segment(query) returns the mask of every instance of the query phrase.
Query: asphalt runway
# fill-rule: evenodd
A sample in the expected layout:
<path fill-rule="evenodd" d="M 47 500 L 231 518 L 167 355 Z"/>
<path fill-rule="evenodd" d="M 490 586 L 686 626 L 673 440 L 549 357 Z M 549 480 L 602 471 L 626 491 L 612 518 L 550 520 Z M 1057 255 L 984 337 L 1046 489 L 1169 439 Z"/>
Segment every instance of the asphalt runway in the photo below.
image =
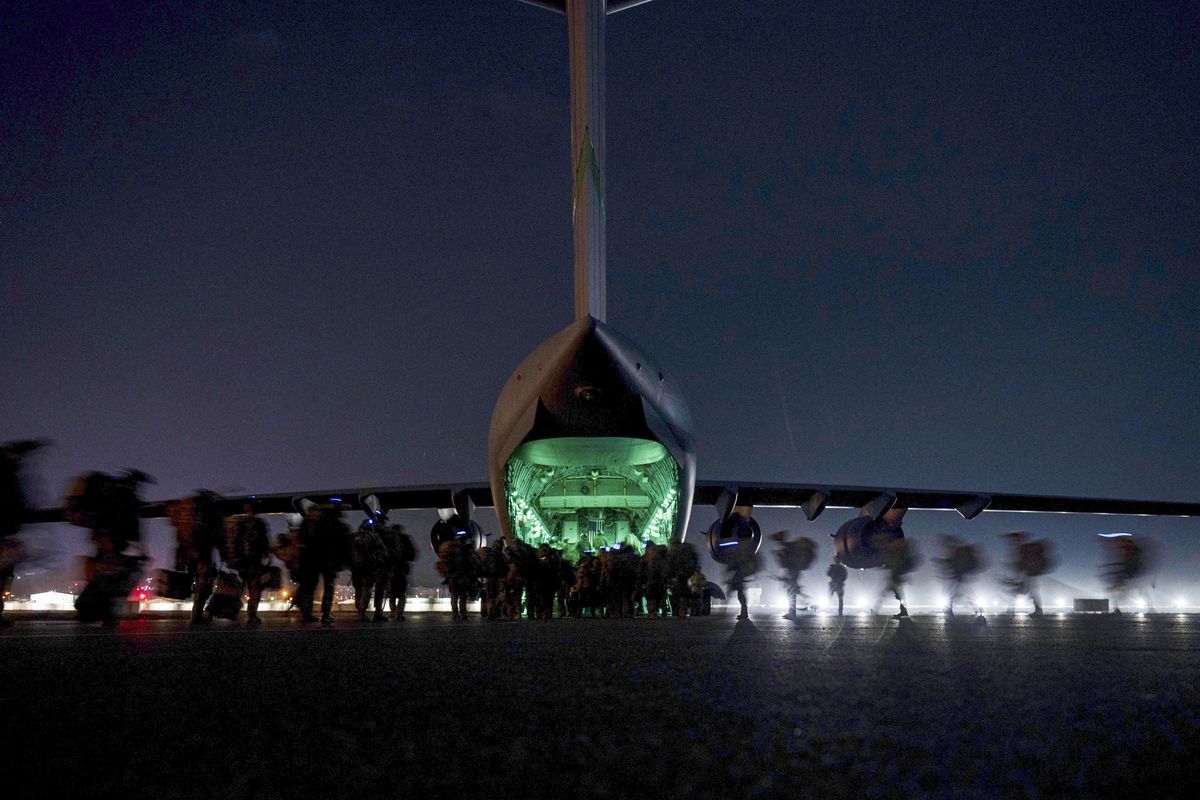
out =
<path fill-rule="evenodd" d="M 689 619 L 573 620 L 453 623 L 447 614 L 413 615 L 404 623 L 339 622 L 333 629 L 304 628 L 278 615 L 257 631 L 222 622 L 195 632 L 176 619 L 126 621 L 114 633 L 68 621 L 22 620 L 0 634 L 3 778 L 13 797 L 478 797 L 1177 797 L 1200 783 L 1199 616 L 1176 614 L 1108 616 L 993 616 L 982 626 L 965 617 L 918 616 L 903 625 L 884 617 L 804 617 L 795 625 L 765 612 L 747 624 L 725 616 Z"/>

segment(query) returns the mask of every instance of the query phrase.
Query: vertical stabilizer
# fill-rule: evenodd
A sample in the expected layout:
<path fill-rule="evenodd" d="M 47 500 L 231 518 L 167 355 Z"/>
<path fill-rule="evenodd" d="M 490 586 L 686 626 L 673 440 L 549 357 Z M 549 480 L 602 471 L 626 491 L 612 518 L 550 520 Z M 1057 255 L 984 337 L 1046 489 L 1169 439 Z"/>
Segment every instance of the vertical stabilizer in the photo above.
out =
<path fill-rule="evenodd" d="M 575 320 L 590 316 L 602 322 L 606 321 L 605 163 L 605 30 L 606 0 L 566 0 L 565 7 L 568 25 L 570 72 L 571 134 L 573 189 L 573 253 L 575 284 Z"/>

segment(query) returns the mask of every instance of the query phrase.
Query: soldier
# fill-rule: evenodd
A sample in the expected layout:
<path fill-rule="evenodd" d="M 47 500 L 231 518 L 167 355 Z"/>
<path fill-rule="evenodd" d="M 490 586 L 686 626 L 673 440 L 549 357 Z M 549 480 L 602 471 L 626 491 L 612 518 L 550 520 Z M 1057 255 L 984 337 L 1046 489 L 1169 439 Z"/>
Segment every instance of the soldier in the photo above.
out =
<path fill-rule="evenodd" d="M 1011 564 L 1011 576 L 1006 582 L 1014 598 L 1028 594 L 1034 606 L 1032 616 L 1039 617 L 1043 615 L 1037 584 L 1039 577 L 1049 572 L 1053 565 L 1052 549 L 1049 540 L 1031 540 L 1029 531 L 1015 531 L 1003 535 L 1010 542 L 1013 554 L 1013 560 Z"/>
<path fill-rule="evenodd" d="M 499 538 L 490 545 L 485 545 L 478 550 L 483 586 L 481 602 L 481 615 L 488 620 L 498 620 L 501 612 L 503 599 L 502 594 L 503 580 L 507 572 L 508 565 L 504 550 L 504 538 Z"/>
<path fill-rule="evenodd" d="M 1148 608 L 1152 606 L 1150 592 L 1145 587 L 1144 579 L 1152 573 L 1153 549 L 1148 547 L 1149 539 L 1135 540 L 1132 535 L 1105 536 L 1105 541 L 1113 551 L 1114 560 L 1104 565 L 1103 576 L 1107 586 L 1113 594 L 1115 614 L 1121 613 L 1118 603 L 1121 597 L 1141 591 L 1145 595 L 1144 601 Z"/>
<path fill-rule="evenodd" d="M 832 595 L 836 594 L 838 599 L 838 615 L 843 616 L 844 589 L 847 576 L 847 569 L 841 562 L 841 558 L 839 554 L 835 554 L 832 562 L 827 570 L 826 574 L 829 579 L 829 594 Z"/>
<path fill-rule="evenodd" d="M 147 474 L 137 470 L 132 470 L 121 476 L 111 476 L 98 472 L 89 473 L 74 480 L 64 506 L 64 518 L 73 525 L 89 528 L 96 554 L 88 561 L 88 583 L 75 602 L 82 622 L 100 621 L 107 627 L 115 627 L 119 617 L 116 604 L 125 598 L 136 582 L 136 575 L 145 555 L 128 556 L 125 552 L 132 542 L 140 542 L 140 524 L 139 513 L 142 503 L 137 491 L 140 485 L 152 481 Z"/>
<path fill-rule="evenodd" d="M 593 619 L 597 616 L 597 607 L 602 603 L 601 586 L 601 571 L 611 572 L 611 565 L 616 556 L 614 550 L 605 550 L 598 554 L 583 552 L 575 567 L 575 578 L 571 598 L 571 614 L 575 617 L 581 617 L 586 610 Z"/>
<path fill-rule="evenodd" d="M 954 615 L 954 603 L 961 593 L 963 585 L 973 575 L 981 569 L 982 565 L 977 547 L 952 535 L 941 536 L 943 555 L 935 560 L 945 580 L 949 582 L 951 586 L 946 614 L 950 617 Z"/>
<path fill-rule="evenodd" d="M 533 549 L 528 543 L 518 540 L 509 543 L 506 551 L 508 567 L 502 582 L 502 591 L 504 599 L 504 615 L 510 619 L 520 619 L 522 611 L 522 598 L 525 593 L 532 563 L 537 559 Z"/>
<path fill-rule="evenodd" d="M 0 628 L 10 627 L 13 621 L 3 616 L 5 598 L 15 576 L 15 571 L 23 556 L 24 548 L 15 537 L 20 530 L 29 507 L 28 500 L 22 484 L 22 470 L 29 454 L 45 444 L 38 441 L 20 441 L 7 443 L 0 447 Z"/>
<path fill-rule="evenodd" d="M 640 594 L 639 575 L 641 560 L 633 547 L 623 547 L 615 552 L 615 557 L 612 562 L 612 571 L 609 577 L 610 583 L 608 594 L 613 612 L 617 616 L 624 618 L 632 618 L 641 602 Z"/>
<path fill-rule="evenodd" d="M 698 567 L 689 579 L 690 601 L 690 612 L 693 616 L 706 615 L 710 612 L 710 600 L 707 586 L 708 582 L 706 575 Z"/>
<path fill-rule="evenodd" d="M 691 604 L 691 594 L 690 579 L 698 568 L 698 556 L 694 547 L 689 543 L 676 541 L 672 541 L 667 550 L 667 573 L 670 598 L 670 607 L 672 615 L 678 617 L 687 617 Z"/>
<path fill-rule="evenodd" d="M 910 540 L 903 538 L 895 538 L 887 542 L 880 548 L 883 554 L 884 566 L 887 572 L 888 580 L 880 600 L 888 593 L 892 594 L 899 603 L 899 612 L 893 616 L 898 620 L 909 617 L 904 600 L 903 590 L 907 577 L 917 566 L 918 558 L 915 547 Z"/>
<path fill-rule="evenodd" d="M 320 624 L 327 627 L 333 624 L 332 608 L 337 575 L 349 559 L 350 530 L 342 518 L 342 511 L 336 506 L 320 506 L 313 504 L 307 508 L 305 517 L 298 530 L 298 541 L 300 545 L 300 584 L 297 596 L 297 605 L 301 611 L 303 623 L 312 623 L 317 621 L 312 612 L 317 583 L 321 582 L 323 587 Z"/>
<path fill-rule="evenodd" d="M 299 543 L 299 528 L 303 521 L 303 515 L 296 513 L 290 513 L 286 515 L 288 529 L 277 535 L 274 551 L 276 556 L 284 565 L 288 572 L 288 578 L 293 584 L 298 584 L 300 579 L 300 554 L 302 549 Z M 296 606 L 296 598 L 294 594 L 289 608 Z"/>
<path fill-rule="evenodd" d="M 351 580 L 355 596 L 355 606 L 360 621 L 366 621 L 372 593 L 374 592 L 374 620 L 379 621 L 387 618 L 383 613 L 384 595 L 382 591 L 375 591 L 381 573 L 384 577 L 383 586 L 387 585 L 387 573 L 390 567 L 391 555 L 379 533 L 377 522 L 373 516 L 367 516 L 351 538 L 351 556 L 350 560 Z"/>
<path fill-rule="evenodd" d="M 558 611 L 560 619 L 568 616 L 568 604 L 575 587 L 575 565 L 560 551 L 556 551 L 558 555 L 557 577 L 556 586 Z"/>
<path fill-rule="evenodd" d="M 772 534 L 770 538 L 779 544 L 775 552 L 782 571 L 778 579 L 784 586 L 788 601 L 788 610 L 782 618 L 796 621 L 797 597 L 808 597 L 803 593 L 800 583 L 800 576 L 811 564 L 815 557 L 816 547 L 814 540 L 801 536 L 794 540 L 787 540 L 787 531 L 779 531 Z"/>
<path fill-rule="evenodd" d="M 530 615 L 542 619 L 552 619 L 555 605 L 555 596 L 558 590 L 562 560 L 561 553 L 544 542 L 537 548 L 537 557 L 534 573 L 535 578 L 531 583 L 532 587 L 530 591 L 534 598 L 533 608 Z"/>
<path fill-rule="evenodd" d="M 749 620 L 747 597 L 745 593 L 746 585 L 758 570 L 759 564 L 757 554 L 747 552 L 736 554 L 732 561 L 727 564 L 728 584 L 730 591 L 735 593 L 740 605 L 740 612 L 737 617 L 738 621 Z M 733 549 L 741 551 L 741 546 Z"/>
<path fill-rule="evenodd" d="M 169 503 L 167 507 L 167 516 L 176 533 L 177 545 L 175 559 L 175 569 L 188 573 L 194 583 L 191 625 L 200 625 L 211 621 L 211 616 L 205 613 L 205 605 L 212 593 L 215 574 L 214 550 L 224 544 L 224 522 L 219 510 L 219 498 L 210 490 L 199 490 L 194 496 Z"/>
<path fill-rule="evenodd" d="M 653 618 L 666 611 L 667 580 L 667 547 L 652 542 L 647 543 L 642 558 L 642 575 L 641 584 L 643 593 L 646 599 L 646 605 L 647 615 Z"/>
<path fill-rule="evenodd" d="M 237 572 L 243 584 L 243 590 L 247 596 L 247 627 L 261 626 L 262 621 L 257 612 L 261 600 L 270 553 L 267 525 L 263 519 L 257 515 L 254 500 L 247 499 L 243 504 L 243 514 L 233 519 L 233 539 L 229 547 L 232 565 Z"/>
<path fill-rule="evenodd" d="M 467 536 L 457 536 L 442 543 L 437 550 L 439 558 L 437 568 L 444 578 L 450 592 L 452 609 L 455 621 L 466 621 L 468 617 L 468 604 L 475 596 L 479 574 L 478 558 Z"/>
<path fill-rule="evenodd" d="M 386 517 L 382 517 L 380 530 L 385 544 L 391 556 L 387 590 L 390 611 L 396 621 L 403 621 L 406 602 L 409 575 L 412 563 L 416 557 L 416 548 L 402 525 L 386 523 Z"/>

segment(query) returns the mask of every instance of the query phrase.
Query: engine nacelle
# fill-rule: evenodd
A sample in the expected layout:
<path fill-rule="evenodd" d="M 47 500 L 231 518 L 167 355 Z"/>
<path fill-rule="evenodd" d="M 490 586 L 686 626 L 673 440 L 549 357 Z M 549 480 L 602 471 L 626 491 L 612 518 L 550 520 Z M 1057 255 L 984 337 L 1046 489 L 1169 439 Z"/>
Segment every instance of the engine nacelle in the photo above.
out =
<path fill-rule="evenodd" d="M 445 542 L 462 537 L 469 537 L 474 549 L 478 549 L 486 544 L 486 537 L 481 527 L 473 520 L 465 520 L 457 514 L 453 514 L 444 519 L 440 519 L 433 525 L 430 535 L 430 541 L 434 556 L 438 554 L 439 547 Z"/>
<path fill-rule="evenodd" d="M 861 516 L 850 520 L 841 526 L 833 535 L 836 551 L 842 562 L 847 568 L 860 569 L 869 569 L 884 566 L 887 546 L 905 536 L 900 525 L 891 525 L 883 519 L 876 520 L 869 516 Z"/>
<path fill-rule="evenodd" d="M 728 564 L 757 554 L 762 542 L 762 534 L 758 523 L 751 517 L 744 517 L 737 513 L 733 513 L 724 519 L 717 519 L 709 528 L 706 535 L 712 558 L 719 563 Z"/>

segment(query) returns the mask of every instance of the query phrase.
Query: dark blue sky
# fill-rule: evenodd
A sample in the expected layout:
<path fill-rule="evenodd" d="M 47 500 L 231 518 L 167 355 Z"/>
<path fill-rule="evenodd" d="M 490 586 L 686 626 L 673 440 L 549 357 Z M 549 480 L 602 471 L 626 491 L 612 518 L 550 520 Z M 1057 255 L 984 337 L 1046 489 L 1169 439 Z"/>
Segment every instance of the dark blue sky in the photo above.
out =
<path fill-rule="evenodd" d="M 1200 442 L 1200 21 L 1195 3 L 821 4 L 660 1 L 609 18 L 608 145 L 609 321 L 645 346 L 682 383 L 696 418 L 701 477 L 1197 500 Z M 72 474 L 135 464 L 159 478 L 152 496 L 174 496 L 201 486 L 262 491 L 484 479 L 487 425 L 498 388 L 523 356 L 572 317 L 566 39 L 563 18 L 513 1 L 277 5 L 10 4 L 0 21 L 0 440 L 40 434 L 58 442 L 40 466 L 51 502 Z M 1022 517 L 1021 527 L 1044 527 L 1093 561 L 1097 547 L 1084 531 L 1111 523 Z M 1197 565 L 1197 522 L 1145 523 Z"/>

